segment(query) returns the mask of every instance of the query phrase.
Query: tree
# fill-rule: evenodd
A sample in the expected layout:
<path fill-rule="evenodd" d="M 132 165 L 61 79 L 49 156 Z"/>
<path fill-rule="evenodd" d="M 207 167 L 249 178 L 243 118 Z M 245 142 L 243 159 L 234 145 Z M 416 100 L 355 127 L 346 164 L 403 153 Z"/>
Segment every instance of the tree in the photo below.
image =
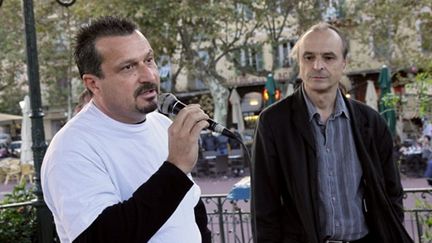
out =
<path fill-rule="evenodd" d="M 266 77 L 269 73 L 273 73 L 282 66 L 278 66 L 279 58 L 285 58 L 286 62 L 288 59 L 288 53 L 284 53 L 285 56 L 279 57 L 278 52 L 279 45 L 283 44 L 290 46 L 288 48 L 292 48 L 292 46 L 298 38 L 307 28 L 321 20 L 321 9 L 326 6 L 321 4 L 321 1 L 313 0 L 303 1 L 299 0 L 294 1 L 290 0 L 261 0 L 252 5 L 256 16 L 255 20 L 258 27 L 257 32 L 264 33 L 267 37 L 255 43 L 252 49 L 258 49 L 262 48 L 266 45 L 270 46 L 273 58 L 271 65 L 267 65 L 261 69 L 257 69 L 251 66 L 242 64 L 239 55 L 230 55 L 230 61 L 232 61 L 236 69 L 240 70 L 240 73 L 249 74 L 262 77 Z M 289 60 L 293 63 L 290 64 L 290 74 L 288 78 L 289 82 L 294 82 L 298 75 L 298 68 L 297 63 L 293 60 Z M 287 68 L 285 64 L 282 68 Z"/>
<path fill-rule="evenodd" d="M 0 91 L 0 112 L 15 114 L 21 114 L 19 103 L 22 100 L 27 89 L 26 80 L 26 74 L 24 50 L 24 26 L 22 22 L 20 5 L 13 1 L 5 1 L 0 8 Z"/>
<path fill-rule="evenodd" d="M 424 0 L 414 1 L 392 0 L 382 0 L 378 1 L 358 1 L 355 9 L 362 9 L 362 11 L 356 11 L 356 29 L 352 32 L 354 37 L 358 40 L 365 46 L 370 48 L 359 51 L 368 53 L 376 60 L 388 65 L 395 73 L 402 71 L 408 74 L 405 76 L 398 76 L 398 85 L 405 85 L 406 88 L 415 87 L 417 94 L 411 97 L 414 99 L 416 113 L 422 117 L 432 115 L 430 107 L 432 107 L 431 96 L 426 93 L 427 88 L 432 86 L 431 77 L 431 67 L 432 47 L 430 44 L 432 40 L 432 6 L 429 1 Z M 386 100 L 395 105 L 398 103 L 401 110 L 403 108 L 402 103 L 405 101 L 393 95 L 389 94 Z M 416 75 L 412 73 L 411 69 L 420 70 Z"/>
<path fill-rule="evenodd" d="M 391 0 L 380 0 L 378 1 L 357 1 L 353 8 L 357 11 L 351 12 L 355 22 L 355 29 L 351 28 L 350 32 L 353 38 L 359 41 L 365 48 L 359 51 L 368 53 L 373 58 L 386 64 L 393 69 L 406 68 L 415 65 L 426 66 L 432 50 L 428 43 L 429 38 L 422 41 L 426 45 L 422 47 L 419 42 L 419 38 L 426 38 L 432 36 L 432 30 L 425 27 L 430 25 L 432 22 L 431 8 L 430 1 L 423 0 L 415 1 Z"/>
<path fill-rule="evenodd" d="M 432 86 L 432 61 L 430 61 L 428 65 L 421 71 L 416 75 L 413 82 L 407 84 L 408 88 L 413 88 L 417 91 L 415 97 L 417 97 L 417 105 L 415 106 L 416 112 L 421 117 L 425 117 L 432 118 L 432 92 L 431 94 Z"/>

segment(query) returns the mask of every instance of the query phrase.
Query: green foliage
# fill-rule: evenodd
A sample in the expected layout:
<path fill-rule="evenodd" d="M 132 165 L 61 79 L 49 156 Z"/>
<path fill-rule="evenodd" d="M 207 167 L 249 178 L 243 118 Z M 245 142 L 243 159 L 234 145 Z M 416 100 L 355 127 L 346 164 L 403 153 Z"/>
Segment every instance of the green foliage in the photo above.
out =
<path fill-rule="evenodd" d="M 21 207 L 16 207 L 4 209 L 0 209 L 0 242 L 12 242 L 29 243 L 34 242 L 34 237 L 36 233 L 36 211 L 34 207 L 30 206 L 19 206 Z M 27 189 L 24 181 L 23 183 L 16 185 L 12 192 L 10 194 L 6 194 L 4 198 L 0 204 L 2 205 L 29 201 L 35 199 L 32 189 Z"/>
<path fill-rule="evenodd" d="M 432 60 L 426 68 L 415 76 L 414 82 L 406 84 L 406 88 L 412 88 L 416 91 L 416 95 L 418 114 L 422 117 L 432 117 Z"/>
<path fill-rule="evenodd" d="M 422 227 L 423 225 L 421 239 L 422 237 L 422 242 L 432 242 L 432 204 L 427 201 L 427 200 L 416 198 L 415 203 L 415 207 L 418 209 L 424 210 L 428 211 L 423 214 L 419 214 L 420 225 L 421 223 Z"/>
<path fill-rule="evenodd" d="M 21 111 L 18 102 L 23 99 L 24 95 L 23 89 L 26 87 L 25 70 L 24 40 L 24 33 L 21 15 L 16 13 L 21 13 L 20 1 L 14 0 L 9 1 L 5 1 L 0 9 L 0 92 L 0 112 L 15 114 L 21 114 Z"/>
<path fill-rule="evenodd" d="M 430 87 L 432 87 L 432 72 L 422 72 L 424 73 L 419 73 L 416 77 L 415 82 L 417 83 L 418 87 L 419 110 L 419 113 L 421 117 L 427 116 L 431 116 L 432 114 L 432 98 L 431 94 L 428 94 L 427 91 L 428 89 L 432 90 Z"/>
<path fill-rule="evenodd" d="M 386 93 L 381 99 L 381 103 L 382 101 L 385 107 L 395 108 L 400 101 L 400 97 L 399 96 L 392 93 Z"/>
<path fill-rule="evenodd" d="M 355 39 L 365 46 L 355 54 L 357 55 L 366 52 L 374 57 L 374 59 L 383 62 L 392 67 L 404 68 L 414 65 L 421 66 L 421 58 L 425 57 L 430 59 L 430 41 L 430 28 L 428 28 L 432 22 L 432 14 L 424 10 L 426 6 L 430 6 L 430 0 L 407 1 L 405 0 L 389 0 L 365 1 L 354 1 L 356 11 L 351 14 L 355 20 L 356 26 L 350 34 Z M 419 38 L 423 40 L 420 47 Z"/>

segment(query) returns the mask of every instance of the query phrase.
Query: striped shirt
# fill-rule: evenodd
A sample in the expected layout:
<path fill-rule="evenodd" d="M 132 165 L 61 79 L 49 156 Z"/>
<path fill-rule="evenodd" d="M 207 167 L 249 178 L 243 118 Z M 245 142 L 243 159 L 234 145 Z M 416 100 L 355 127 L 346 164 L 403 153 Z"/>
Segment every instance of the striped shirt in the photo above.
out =
<path fill-rule="evenodd" d="M 319 211 L 321 231 L 329 239 L 350 241 L 359 239 L 365 236 L 368 232 L 362 208 L 362 203 L 363 193 L 360 184 L 362 175 L 362 171 L 353 138 L 348 110 L 339 89 L 337 93 L 334 110 L 325 124 L 320 120 L 320 115 L 315 107 L 302 88 L 309 115 L 309 121 L 312 125 L 317 149 L 319 192 Z"/>

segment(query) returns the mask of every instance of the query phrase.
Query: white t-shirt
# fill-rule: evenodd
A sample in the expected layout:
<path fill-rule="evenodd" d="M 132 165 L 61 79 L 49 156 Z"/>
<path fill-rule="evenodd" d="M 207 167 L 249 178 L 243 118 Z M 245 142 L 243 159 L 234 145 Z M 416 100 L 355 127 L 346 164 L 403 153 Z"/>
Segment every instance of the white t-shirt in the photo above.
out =
<path fill-rule="evenodd" d="M 159 168 L 168 157 L 168 135 L 167 130 L 172 121 L 157 112 L 147 114 L 146 121 L 141 124 L 125 124 L 112 119 L 99 110 L 91 101 L 56 134 L 48 148 L 41 169 L 41 181 L 45 200 L 54 217 L 57 231 L 61 241 L 66 243 L 71 242 L 83 232 L 98 216 L 107 207 L 129 199 L 138 187 L 148 180 Z M 161 242 L 179 242 L 190 243 L 201 242 L 201 237 L 198 227 L 195 222 L 194 208 L 198 202 L 201 192 L 199 187 L 195 183 L 175 211 L 149 242 L 157 243 Z"/>

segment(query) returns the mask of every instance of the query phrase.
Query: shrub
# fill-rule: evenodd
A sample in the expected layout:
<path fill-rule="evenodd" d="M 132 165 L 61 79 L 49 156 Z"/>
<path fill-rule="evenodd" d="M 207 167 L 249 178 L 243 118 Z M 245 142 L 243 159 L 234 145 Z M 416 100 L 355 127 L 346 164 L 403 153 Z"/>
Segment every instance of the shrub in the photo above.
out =
<path fill-rule="evenodd" d="M 36 209 L 32 206 L 18 206 L 20 207 L 15 207 L 0 209 L 0 242 L 6 243 L 9 242 L 31 243 L 36 241 L 35 237 L 36 233 Z M 14 203 L 25 202 L 35 199 L 32 188 L 26 188 L 26 182 L 16 185 L 10 194 L 6 194 L 4 198 L 0 203 L 2 205 Z"/>

